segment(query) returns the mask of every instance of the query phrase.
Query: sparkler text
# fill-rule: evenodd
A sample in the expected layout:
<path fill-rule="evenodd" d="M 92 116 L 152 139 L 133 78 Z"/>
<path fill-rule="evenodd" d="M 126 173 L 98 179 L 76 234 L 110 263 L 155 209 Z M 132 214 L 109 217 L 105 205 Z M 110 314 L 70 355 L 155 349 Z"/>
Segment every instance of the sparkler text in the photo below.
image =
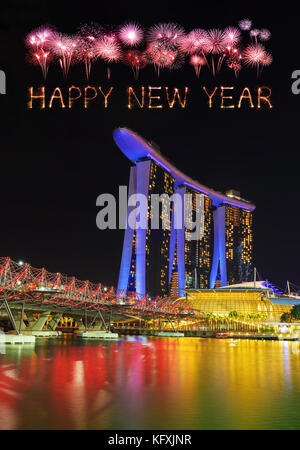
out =
<path fill-rule="evenodd" d="M 71 109 L 74 107 L 88 109 L 92 104 L 107 109 L 112 108 L 116 106 L 120 107 L 120 101 L 114 104 L 114 99 L 119 97 L 124 100 L 123 106 L 130 110 L 144 109 L 142 110 L 156 110 L 173 109 L 182 110 L 186 109 L 191 102 L 199 104 L 206 104 L 209 109 L 263 109 L 270 109 L 273 107 L 272 100 L 272 89 L 268 86 L 259 86 L 252 88 L 246 86 L 243 88 L 232 86 L 212 86 L 200 85 L 192 98 L 190 88 L 187 86 L 181 88 L 165 86 L 129 86 L 124 90 L 116 90 L 114 86 L 99 86 L 95 85 L 79 86 L 72 85 L 61 87 L 58 86 L 53 89 L 46 88 L 46 86 L 35 87 L 31 86 L 28 89 L 28 101 L 27 105 L 29 109 Z"/>

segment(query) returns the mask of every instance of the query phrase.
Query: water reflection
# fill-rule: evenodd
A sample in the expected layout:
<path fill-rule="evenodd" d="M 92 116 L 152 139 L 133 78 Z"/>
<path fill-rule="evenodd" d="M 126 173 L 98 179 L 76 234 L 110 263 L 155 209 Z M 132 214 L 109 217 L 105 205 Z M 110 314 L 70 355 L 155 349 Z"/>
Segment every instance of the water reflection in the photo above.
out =
<path fill-rule="evenodd" d="M 299 429 L 298 413 L 300 405 L 300 358 L 297 343 L 288 342 L 239 340 L 234 347 L 229 340 L 221 340 L 190 338 L 178 339 L 137 339 L 112 342 L 77 342 L 70 338 L 59 340 L 41 340 L 34 349 L 23 346 L 6 347 L 6 354 L 0 356 L 0 429 L 194 429 Z"/>

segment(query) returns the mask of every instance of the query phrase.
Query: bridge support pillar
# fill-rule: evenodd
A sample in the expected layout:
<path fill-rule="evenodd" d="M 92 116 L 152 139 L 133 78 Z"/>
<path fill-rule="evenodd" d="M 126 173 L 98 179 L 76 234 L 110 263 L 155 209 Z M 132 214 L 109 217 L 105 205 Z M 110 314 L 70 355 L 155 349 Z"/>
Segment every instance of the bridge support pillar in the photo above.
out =
<path fill-rule="evenodd" d="M 50 313 L 50 311 L 45 311 L 41 313 L 39 318 L 36 320 L 30 320 L 28 316 L 29 322 L 28 332 L 29 331 L 42 331 L 44 326 L 46 323 L 49 317 Z"/>
<path fill-rule="evenodd" d="M 96 312 L 96 313 L 92 321 L 89 325 L 85 326 L 83 322 L 80 322 L 79 326 L 79 330 L 76 337 L 82 338 L 103 339 L 118 339 L 119 335 L 110 331 L 110 321 L 108 325 L 107 325 L 100 310 Z M 111 316 L 110 319 L 111 321 Z"/>
<path fill-rule="evenodd" d="M 88 331 L 80 331 L 77 333 L 77 337 L 79 338 L 92 339 L 105 339 L 112 340 L 120 338 L 118 337 L 120 336 L 116 333 L 113 333 L 109 331 L 105 331 L 105 330 L 100 331 L 94 330 L 96 331 L 90 330 Z"/>
<path fill-rule="evenodd" d="M 59 313 L 53 316 L 51 320 L 48 324 L 48 328 L 53 331 L 55 331 L 56 328 L 62 316 L 62 315 L 63 314 Z"/>
<path fill-rule="evenodd" d="M 46 311 L 41 313 L 39 318 L 36 321 L 31 313 L 27 313 L 26 315 L 29 322 L 29 326 L 22 331 L 23 335 L 29 335 L 37 337 L 56 337 L 61 335 L 62 333 L 54 330 L 56 327 L 60 318 L 60 316 L 57 321 L 58 314 L 54 316 L 50 323 L 54 328 L 49 330 L 47 329 L 43 329 L 50 315 L 50 311 Z"/>

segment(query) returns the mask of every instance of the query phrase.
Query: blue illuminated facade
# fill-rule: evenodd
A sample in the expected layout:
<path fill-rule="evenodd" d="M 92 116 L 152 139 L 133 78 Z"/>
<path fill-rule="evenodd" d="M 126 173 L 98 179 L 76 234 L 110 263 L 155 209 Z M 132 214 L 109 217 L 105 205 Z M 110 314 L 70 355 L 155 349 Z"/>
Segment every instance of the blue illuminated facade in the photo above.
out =
<path fill-rule="evenodd" d="M 188 241 L 185 226 L 178 229 L 174 226 L 174 210 L 171 211 L 171 219 L 170 230 L 152 230 L 150 226 L 151 209 L 148 203 L 147 229 L 139 228 L 137 219 L 135 230 L 128 227 L 125 231 L 121 264 L 118 285 L 118 295 L 133 293 L 140 298 L 144 298 L 146 294 L 153 296 L 182 296 L 186 287 L 214 288 L 218 279 L 222 286 L 250 280 L 252 267 L 252 216 L 255 206 L 249 202 L 240 198 L 239 193 L 231 191 L 225 195 L 210 189 L 185 175 L 164 158 L 162 154 L 137 134 L 126 128 L 117 128 L 113 135 L 115 142 L 135 166 L 131 166 L 128 195 L 143 194 L 150 200 L 150 194 L 177 194 L 182 197 L 187 193 L 192 194 L 193 202 L 196 193 L 201 194 L 204 211 L 201 238 L 196 241 Z M 133 207 L 128 206 L 127 217 L 133 212 Z"/>

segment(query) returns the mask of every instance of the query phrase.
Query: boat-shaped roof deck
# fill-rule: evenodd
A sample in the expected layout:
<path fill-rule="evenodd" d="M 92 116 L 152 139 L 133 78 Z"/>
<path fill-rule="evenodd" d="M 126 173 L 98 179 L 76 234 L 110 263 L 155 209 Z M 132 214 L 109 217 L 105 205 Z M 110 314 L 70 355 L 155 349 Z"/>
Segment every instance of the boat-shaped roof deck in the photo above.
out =
<path fill-rule="evenodd" d="M 136 133 L 126 128 L 120 128 L 122 127 L 114 129 L 113 137 L 117 145 L 130 161 L 136 163 L 146 158 L 152 159 L 154 161 L 171 174 L 174 177 L 176 186 L 185 185 L 207 195 L 212 199 L 213 205 L 218 206 L 222 204 L 227 204 L 251 211 L 255 210 L 255 205 L 243 199 L 233 198 L 205 186 L 194 180 L 179 170 L 166 158 L 161 153 L 161 152 L 154 148 L 152 144 L 144 139 Z"/>

